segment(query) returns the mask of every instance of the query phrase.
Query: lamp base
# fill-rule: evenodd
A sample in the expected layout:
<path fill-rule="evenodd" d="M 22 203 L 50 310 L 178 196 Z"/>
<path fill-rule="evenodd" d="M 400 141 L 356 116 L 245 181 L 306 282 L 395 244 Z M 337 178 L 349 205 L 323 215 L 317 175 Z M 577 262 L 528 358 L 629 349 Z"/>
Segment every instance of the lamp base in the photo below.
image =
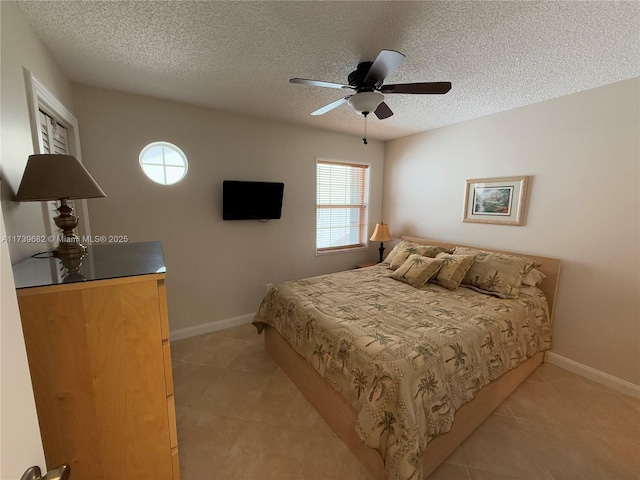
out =
<path fill-rule="evenodd" d="M 86 254 L 86 247 L 78 241 L 67 242 L 66 237 L 61 240 L 61 242 L 54 248 L 53 253 L 54 257 L 59 258 L 68 258 L 77 256 L 81 257 Z M 76 240 L 79 237 L 75 236 Z"/>
<path fill-rule="evenodd" d="M 382 263 L 383 259 L 383 253 L 385 249 L 383 243 L 384 242 L 380 242 L 379 251 L 379 262 L 377 263 Z"/>
<path fill-rule="evenodd" d="M 86 279 L 80 272 L 82 261 L 86 254 L 86 247 L 79 243 L 66 244 L 62 243 L 53 251 L 53 256 L 58 259 L 59 259 L 64 269 L 62 270 L 63 276 L 63 283 L 86 281 Z"/>
<path fill-rule="evenodd" d="M 60 207 L 58 207 L 59 216 L 54 218 L 55 224 L 62 232 L 62 236 L 59 240 L 58 246 L 53 250 L 53 255 L 58 258 L 66 257 L 67 258 L 72 258 L 77 256 L 82 257 L 86 252 L 86 247 L 80 243 L 80 238 L 73 232 L 78 224 L 78 217 L 73 214 L 73 208 L 67 204 L 66 199 L 60 199 Z"/>

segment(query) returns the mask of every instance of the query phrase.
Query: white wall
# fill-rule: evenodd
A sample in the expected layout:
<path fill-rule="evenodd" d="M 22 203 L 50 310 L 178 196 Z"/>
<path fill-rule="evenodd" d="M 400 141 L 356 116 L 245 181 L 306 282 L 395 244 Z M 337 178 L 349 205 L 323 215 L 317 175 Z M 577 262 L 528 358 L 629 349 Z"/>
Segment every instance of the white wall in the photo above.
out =
<path fill-rule="evenodd" d="M 4 219 L 0 216 L 1 233 L 8 236 L 45 234 L 41 203 L 17 203 L 12 201 L 21 179 L 28 155 L 33 153 L 23 66 L 27 68 L 42 81 L 67 107 L 71 108 L 72 91 L 71 86 L 32 28 L 25 20 L 14 2 L 2 1 L 0 5 L 0 19 L 1 100 L 0 119 L 1 127 L 0 186 Z M 10 265 L 14 262 L 43 249 L 43 245 L 24 243 L 0 244 L 0 370 L 1 399 L 0 404 L 1 434 L 0 479 L 18 479 L 27 468 L 36 464 L 44 468 L 44 458 L 26 356 L 14 285 Z"/>
<path fill-rule="evenodd" d="M 462 243 L 557 257 L 563 261 L 555 314 L 553 351 L 557 354 L 640 386 L 640 182 L 639 109 L 640 79 L 636 78 L 607 86 L 388 142 L 385 146 L 384 197 L 383 212 L 395 236 L 407 234 Z M 532 175 L 526 226 L 522 227 L 461 223 L 465 179 L 513 175 Z"/>
<path fill-rule="evenodd" d="M 241 116 L 169 101 L 76 85 L 74 91 L 85 165 L 106 193 L 108 198 L 90 200 L 92 235 L 128 235 L 132 241 L 162 240 L 168 272 L 167 279 L 171 330 L 177 330 L 255 312 L 268 284 L 350 268 L 357 262 L 376 260 L 377 245 L 364 252 L 315 256 L 315 157 L 371 163 L 369 233 L 380 219 L 383 164 L 383 143 L 373 140 L 365 147 L 357 137 Z M 222 180 L 283 181 L 285 185 L 282 219 L 267 222 L 222 220 Z M 168 141 L 180 147 L 189 159 L 189 170 L 185 179 L 172 186 L 157 185 L 145 177 L 138 164 L 139 153 L 148 143 L 160 140 Z"/>

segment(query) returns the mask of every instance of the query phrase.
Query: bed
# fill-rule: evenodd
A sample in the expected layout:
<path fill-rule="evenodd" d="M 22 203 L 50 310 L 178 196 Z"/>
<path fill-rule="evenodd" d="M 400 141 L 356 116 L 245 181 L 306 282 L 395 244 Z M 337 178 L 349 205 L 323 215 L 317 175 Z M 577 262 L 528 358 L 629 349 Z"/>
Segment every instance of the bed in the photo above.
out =
<path fill-rule="evenodd" d="M 253 320 L 259 331 L 264 330 L 266 349 L 335 432 L 376 479 L 418 480 L 431 473 L 543 360 L 544 352 L 551 347 L 551 326 L 560 261 L 553 258 L 525 255 L 546 278 L 536 287 L 527 287 L 516 293 L 517 298 L 499 298 L 467 288 L 449 289 L 433 283 L 417 288 L 389 277 L 393 272 L 387 264 L 279 284 L 267 294 Z M 404 242 L 448 249 L 457 245 L 412 237 L 403 237 Z M 484 252 L 510 254 L 481 247 Z"/>

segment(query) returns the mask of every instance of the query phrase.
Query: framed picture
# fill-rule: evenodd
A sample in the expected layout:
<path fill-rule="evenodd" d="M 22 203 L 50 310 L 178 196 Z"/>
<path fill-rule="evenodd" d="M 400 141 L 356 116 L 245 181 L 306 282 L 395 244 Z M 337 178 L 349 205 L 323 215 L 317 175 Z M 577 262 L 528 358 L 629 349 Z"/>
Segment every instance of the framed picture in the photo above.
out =
<path fill-rule="evenodd" d="M 524 225 L 525 198 L 526 200 L 528 176 L 488 178 L 466 180 L 463 222 L 483 223 L 509 225 Z"/>

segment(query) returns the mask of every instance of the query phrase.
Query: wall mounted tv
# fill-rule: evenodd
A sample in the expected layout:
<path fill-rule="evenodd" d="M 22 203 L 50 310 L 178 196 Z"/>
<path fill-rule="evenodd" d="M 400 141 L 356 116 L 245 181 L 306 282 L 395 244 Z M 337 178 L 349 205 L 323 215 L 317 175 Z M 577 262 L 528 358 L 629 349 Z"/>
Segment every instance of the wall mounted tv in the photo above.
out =
<path fill-rule="evenodd" d="M 226 180 L 223 183 L 223 220 L 241 220 L 254 219 L 259 220 L 280 219 L 283 199 L 284 183 L 271 182 L 232 181 Z"/>

